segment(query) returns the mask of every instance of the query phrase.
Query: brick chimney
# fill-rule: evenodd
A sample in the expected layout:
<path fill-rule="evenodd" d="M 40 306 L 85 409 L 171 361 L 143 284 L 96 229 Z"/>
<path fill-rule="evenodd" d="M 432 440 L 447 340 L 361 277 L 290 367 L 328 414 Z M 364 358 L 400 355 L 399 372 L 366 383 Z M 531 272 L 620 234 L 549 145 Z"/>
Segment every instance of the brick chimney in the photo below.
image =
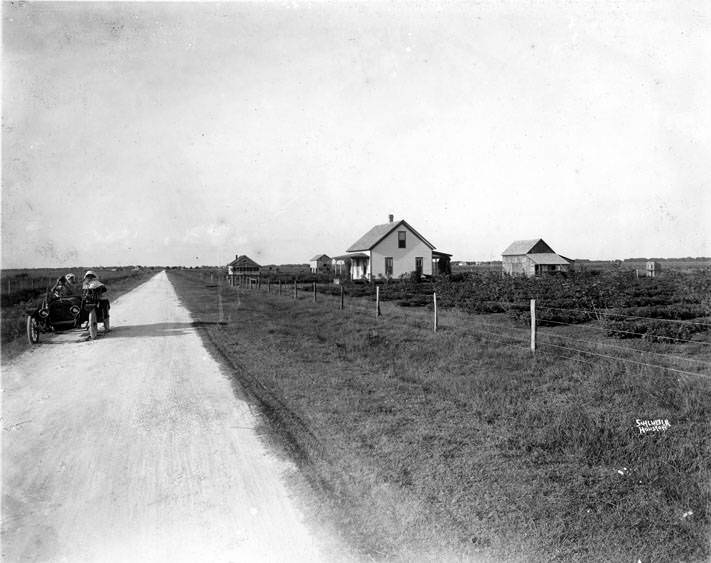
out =
<path fill-rule="evenodd" d="M 391 224 L 394 220 L 394 216 L 393 214 L 389 214 L 388 219 L 389 217 L 389 221 Z"/>

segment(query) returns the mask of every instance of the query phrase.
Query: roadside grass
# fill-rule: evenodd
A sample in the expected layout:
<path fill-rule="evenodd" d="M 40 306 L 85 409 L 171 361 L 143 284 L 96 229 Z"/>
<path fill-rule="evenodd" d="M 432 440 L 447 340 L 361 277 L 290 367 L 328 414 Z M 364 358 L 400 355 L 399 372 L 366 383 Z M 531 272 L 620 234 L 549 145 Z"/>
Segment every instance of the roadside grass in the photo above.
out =
<path fill-rule="evenodd" d="M 313 304 L 307 293 L 299 299 L 208 284 L 188 272 L 168 272 L 182 300 L 201 324 L 202 337 L 230 366 L 239 386 L 252 396 L 323 502 L 310 508 L 311 516 L 321 522 L 333 522 L 366 559 L 401 561 L 706 561 L 709 557 L 709 502 L 711 498 L 711 382 L 707 376 L 676 375 L 664 370 L 577 355 L 569 359 L 543 349 L 534 358 L 519 340 L 483 333 L 460 315 L 444 316 L 441 329 L 433 334 L 427 311 L 390 307 L 376 320 L 370 303 L 349 302 L 345 311 L 338 311 L 333 300 Z M 671 427 L 664 432 L 640 434 L 635 420 L 669 419 Z"/>
<path fill-rule="evenodd" d="M 29 348 L 25 333 L 26 308 L 40 303 L 45 291 L 38 287 L 36 291 L 26 290 L 20 301 L 14 299 L 11 303 L 2 307 L 1 314 L 2 318 L 0 335 L 2 346 L 1 355 L 3 363 L 10 360 Z M 158 272 L 154 269 L 142 269 L 141 271 L 129 274 L 118 275 L 96 270 L 102 280 L 109 288 L 109 298 L 112 303 L 122 295 L 130 291 L 150 278 Z M 49 279 L 45 270 L 40 270 L 43 279 Z M 66 272 L 65 268 L 57 270 L 61 272 Z M 30 276 L 33 270 L 27 270 Z"/>

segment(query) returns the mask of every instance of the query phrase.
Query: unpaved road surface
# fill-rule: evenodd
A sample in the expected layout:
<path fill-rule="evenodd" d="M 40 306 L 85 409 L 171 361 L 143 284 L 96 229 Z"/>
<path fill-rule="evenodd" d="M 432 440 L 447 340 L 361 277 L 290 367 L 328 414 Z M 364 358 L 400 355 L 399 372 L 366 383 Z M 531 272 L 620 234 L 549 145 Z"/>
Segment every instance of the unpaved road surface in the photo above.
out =
<path fill-rule="evenodd" d="M 93 341 L 82 341 L 79 331 L 43 338 L 41 344 L 3 368 L 2 519 L 2 561 L 324 561 L 312 531 L 307 529 L 283 482 L 287 472 L 295 468 L 272 454 L 255 433 L 256 421 L 247 403 L 236 398 L 225 374 L 204 348 L 190 316 L 181 305 L 164 271 L 111 305 L 112 332 Z"/>

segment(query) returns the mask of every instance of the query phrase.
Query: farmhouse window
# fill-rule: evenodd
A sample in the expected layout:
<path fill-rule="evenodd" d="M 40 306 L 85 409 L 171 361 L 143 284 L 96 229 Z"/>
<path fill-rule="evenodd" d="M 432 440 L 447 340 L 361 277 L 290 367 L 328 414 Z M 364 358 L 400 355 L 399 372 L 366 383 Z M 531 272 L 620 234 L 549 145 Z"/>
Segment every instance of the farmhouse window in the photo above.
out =
<path fill-rule="evenodd" d="M 398 248 L 406 248 L 406 231 L 398 231 Z"/>
<path fill-rule="evenodd" d="M 387 278 L 391 278 L 393 274 L 393 258 L 391 257 L 385 257 L 385 275 Z"/>

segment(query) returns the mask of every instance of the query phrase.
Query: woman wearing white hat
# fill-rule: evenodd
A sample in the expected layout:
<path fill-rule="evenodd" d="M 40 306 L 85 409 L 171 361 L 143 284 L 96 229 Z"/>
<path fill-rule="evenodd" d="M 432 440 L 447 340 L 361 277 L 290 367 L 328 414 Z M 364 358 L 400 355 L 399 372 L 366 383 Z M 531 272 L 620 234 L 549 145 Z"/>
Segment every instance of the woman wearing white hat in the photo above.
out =
<path fill-rule="evenodd" d="M 99 294 L 99 305 L 102 309 L 103 313 L 103 323 L 105 332 L 110 332 L 109 315 L 109 308 L 110 310 L 109 300 L 107 296 L 108 288 L 103 283 L 99 281 L 97 276 L 94 271 L 88 270 L 84 275 L 82 287 L 84 289 L 89 289 L 98 290 Z"/>

